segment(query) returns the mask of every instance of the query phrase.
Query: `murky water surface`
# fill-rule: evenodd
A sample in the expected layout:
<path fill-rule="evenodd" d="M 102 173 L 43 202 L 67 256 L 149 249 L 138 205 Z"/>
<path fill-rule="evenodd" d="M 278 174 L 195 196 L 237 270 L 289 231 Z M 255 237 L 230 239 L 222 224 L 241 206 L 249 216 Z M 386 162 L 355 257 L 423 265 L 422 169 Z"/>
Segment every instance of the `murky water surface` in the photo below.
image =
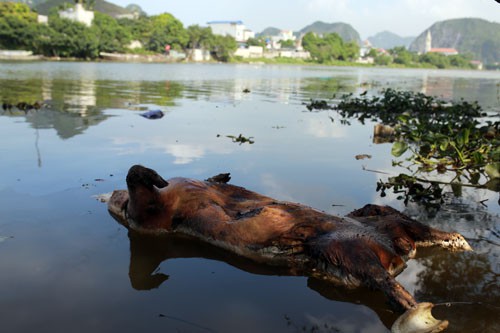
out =
<path fill-rule="evenodd" d="M 204 179 L 222 172 L 231 172 L 233 183 L 279 199 L 300 202 L 334 214 L 344 214 L 367 203 L 390 204 L 436 227 L 463 232 L 476 250 L 472 253 L 449 253 L 438 250 L 423 250 L 398 279 L 420 301 L 436 302 L 435 315 L 451 320 L 449 332 L 500 332 L 499 243 L 500 227 L 498 193 L 486 191 L 467 191 L 431 218 L 418 206 L 405 207 L 392 195 L 382 198 L 375 190 L 377 181 L 388 176 L 377 171 L 397 174 L 391 163 L 390 144 L 372 144 L 373 123 L 342 125 L 334 111 L 309 112 L 304 105 L 311 99 L 329 99 L 347 92 L 376 94 L 388 87 L 417 91 L 451 100 L 477 100 L 489 112 L 500 111 L 499 72 L 477 72 L 237 65 L 190 65 L 74 63 L 35 63 L 0 63 L 0 100 L 10 102 L 46 100 L 48 105 L 38 111 L 0 110 L 0 270 L 0 331 L 9 332 L 386 332 L 397 316 L 390 311 L 382 294 L 364 289 L 347 290 L 303 277 L 287 277 L 203 245 L 143 237 L 129 233 L 108 215 L 106 207 L 92 196 L 125 187 L 125 177 L 129 167 L 137 163 L 153 168 L 166 178 L 180 176 Z M 160 120 L 148 120 L 138 115 L 147 110 L 162 110 L 166 115 Z M 239 144 L 226 137 L 241 135 L 255 142 Z M 355 160 L 356 154 L 372 154 L 372 159 Z M 477 203 L 486 199 L 487 208 Z"/>

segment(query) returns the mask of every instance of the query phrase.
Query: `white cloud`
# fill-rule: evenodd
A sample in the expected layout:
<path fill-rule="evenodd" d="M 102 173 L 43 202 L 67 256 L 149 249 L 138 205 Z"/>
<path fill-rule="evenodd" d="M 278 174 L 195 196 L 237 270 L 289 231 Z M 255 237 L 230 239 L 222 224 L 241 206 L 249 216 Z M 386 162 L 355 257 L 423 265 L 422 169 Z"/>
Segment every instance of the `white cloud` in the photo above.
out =
<path fill-rule="evenodd" d="M 167 153 L 168 153 L 175 157 L 174 164 L 188 164 L 197 159 L 202 158 L 205 154 L 205 150 L 200 146 L 194 146 L 183 144 L 170 144 L 165 147 Z"/>
<path fill-rule="evenodd" d="M 320 119 L 318 118 L 311 118 L 307 120 L 307 132 L 315 137 L 320 138 L 342 138 L 347 137 L 347 133 L 348 127 L 340 125 L 336 123 L 332 123 L 325 118 Z"/>
<path fill-rule="evenodd" d="M 196 160 L 203 158 L 208 152 L 212 152 L 220 154 L 227 154 L 232 151 L 230 146 L 221 142 L 221 141 L 211 144 L 207 141 L 206 145 L 189 143 L 173 143 L 166 140 L 162 137 L 151 137 L 147 138 L 143 137 L 138 138 L 130 137 L 115 137 L 113 140 L 113 145 L 118 147 L 118 154 L 125 155 L 141 153 L 151 150 L 157 150 L 162 151 L 174 157 L 174 164 L 188 164 Z"/>

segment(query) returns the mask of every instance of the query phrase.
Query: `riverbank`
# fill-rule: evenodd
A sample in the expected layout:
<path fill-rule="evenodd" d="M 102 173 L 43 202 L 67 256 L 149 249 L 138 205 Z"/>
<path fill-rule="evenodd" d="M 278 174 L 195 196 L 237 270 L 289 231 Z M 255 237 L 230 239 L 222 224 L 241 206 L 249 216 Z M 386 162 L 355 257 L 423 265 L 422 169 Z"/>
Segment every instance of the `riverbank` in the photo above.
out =
<path fill-rule="evenodd" d="M 173 63 L 183 61 L 185 60 L 185 58 L 179 57 L 169 56 L 161 54 L 146 55 L 140 54 L 112 53 L 102 52 L 98 55 L 100 55 L 101 59 L 107 61 L 130 62 L 158 62 Z"/>
<path fill-rule="evenodd" d="M 148 54 L 126 53 L 114 53 L 100 52 L 100 58 L 94 59 L 67 58 L 57 57 L 47 57 L 40 55 L 33 55 L 31 51 L 15 50 L 0 50 L 0 61 L 34 61 L 38 60 L 47 61 L 100 61 L 119 62 L 142 63 L 177 63 L 181 62 L 188 63 L 212 63 L 215 61 L 192 61 L 188 60 L 180 53 L 175 52 L 168 56 L 164 54 Z M 444 68 L 438 68 L 429 64 L 416 64 L 413 66 L 406 66 L 399 64 L 392 64 L 384 66 L 373 64 L 369 64 L 350 61 L 342 61 L 338 60 L 325 63 L 319 63 L 312 60 L 308 60 L 284 57 L 268 58 L 248 58 L 234 57 L 228 62 L 237 64 L 282 65 L 318 66 L 353 67 L 384 68 L 411 69 L 439 69 L 462 70 L 471 70 L 476 71 L 481 69 L 456 67 Z M 483 70 L 500 70 L 497 68 L 486 68 Z"/>

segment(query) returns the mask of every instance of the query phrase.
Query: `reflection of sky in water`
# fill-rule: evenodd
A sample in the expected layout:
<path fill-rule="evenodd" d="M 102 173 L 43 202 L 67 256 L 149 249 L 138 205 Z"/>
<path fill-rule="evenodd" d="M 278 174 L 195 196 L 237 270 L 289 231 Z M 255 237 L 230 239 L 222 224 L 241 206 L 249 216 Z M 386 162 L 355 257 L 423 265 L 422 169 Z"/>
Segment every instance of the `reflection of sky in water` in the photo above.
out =
<path fill-rule="evenodd" d="M 361 83 L 373 94 L 385 87 L 398 87 L 454 99 L 478 100 L 488 108 L 499 108 L 497 85 L 500 80 L 499 73 L 238 65 L 190 65 L 62 63 L 1 64 L 0 69 L 1 96 L 3 100 L 50 100 L 50 106 L 37 112 L 0 112 L 0 128 L 2 132 L 0 173 L 0 260 L 4 273 L 0 275 L 0 313 L 8 313 L 2 324 L 2 331 L 28 331 L 38 329 L 42 323 L 50 330 L 135 332 L 147 328 L 154 331 L 227 332 L 296 332 L 304 327 L 333 327 L 345 332 L 384 332 L 394 318 L 385 314 L 384 297 L 374 294 L 375 305 L 359 295 L 329 294 L 306 287 L 308 279 L 250 274 L 219 261 L 200 259 L 171 259 L 160 264 L 158 271 L 171 276 L 160 287 L 149 292 L 139 292 L 132 289 L 128 278 L 129 240 L 126 233 L 91 196 L 125 186 L 124 179 L 129 165 L 140 163 L 153 168 L 166 177 L 179 176 L 205 178 L 221 172 L 232 172 L 232 183 L 281 199 L 301 202 L 331 213 L 344 214 L 369 202 L 402 206 L 392 195 L 382 199 L 375 191 L 376 181 L 388 176 L 363 169 L 393 173 L 389 144 L 377 145 L 371 143 L 372 126 L 352 122 L 352 126 L 342 126 L 333 111 L 308 112 L 304 105 L 311 98 L 332 98 L 334 93 L 362 92 Z M 448 230 L 457 229 L 471 239 L 477 251 L 473 254 L 442 254 L 431 252 L 411 263 L 399 280 L 422 300 L 463 301 L 465 297 L 498 304 L 498 293 L 487 288 L 498 283 L 498 240 L 499 218 L 475 207 L 456 204 L 428 222 Z M 488 198 L 489 212 L 498 215 L 498 193 L 478 192 L 468 195 L 475 202 Z M 161 120 L 148 120 L 138 116 L 144 109 L 162 109 L 166 114 Z M 227 135 L 254 137 L 254 145 L 233 143 Z M 439 283 L 449 280 L 449 292 L 459 291 L 460 295 L 444 294 Z M 409 207 L 408 212 L 426 221 L 420 209 Z M 354 160 L 356 154 L 371 154 L 372 160 Z M 483 321 L 489 321 L 473 311 Z"/>

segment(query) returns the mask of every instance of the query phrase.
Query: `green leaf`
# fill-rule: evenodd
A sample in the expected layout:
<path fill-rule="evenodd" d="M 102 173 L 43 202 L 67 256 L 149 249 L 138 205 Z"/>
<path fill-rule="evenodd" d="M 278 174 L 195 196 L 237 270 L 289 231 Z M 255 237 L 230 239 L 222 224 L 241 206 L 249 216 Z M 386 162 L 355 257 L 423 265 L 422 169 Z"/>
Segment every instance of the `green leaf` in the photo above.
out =
<path fill-rule="evenodd" d="M 485 170 L 485 171 L 487 174 L 491 179 L 500 178 L 500 162 L 496 162 L 486 165 Z"/>
<path fill-rule="evenodd" d="M 500 161 L 500 146 L 499 146 L 492 152 L 492 156 L 491 154 L 493 160 L 496 161 Z"/>
<path fill-rule="evenodd" d="M 475 164 L 478 165 L 482 164 L 484 161 L 484 159 L 483 154 L 482 154 L 478 151 L 474 151 L 472 154 L 472 158 Z"/>
<path fill-rule="evenodd" d="M 405 153 L 408 148 L 408 144 L 405 142 L 399 141 L 401 142 L 395 142 L 393 145 L 391 152 L 393 156 L 398 157 Z"/>
<path fill-rule="evenodd" d="M 450 142 L 446 140 L 446 141 L 441 142 L 440 146 L 440 150 L 444 152 L 445 151 L 447 150 L 449 143 Z"/>

